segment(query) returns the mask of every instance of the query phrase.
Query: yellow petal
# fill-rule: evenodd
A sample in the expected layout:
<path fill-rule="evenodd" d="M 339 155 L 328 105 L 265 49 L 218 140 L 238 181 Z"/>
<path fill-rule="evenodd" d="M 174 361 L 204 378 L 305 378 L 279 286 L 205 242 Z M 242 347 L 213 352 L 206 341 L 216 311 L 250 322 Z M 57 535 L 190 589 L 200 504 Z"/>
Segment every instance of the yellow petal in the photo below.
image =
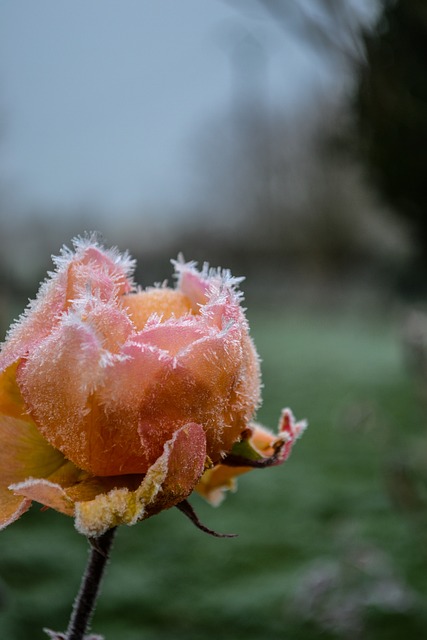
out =
<path fill-rule="evenodd" d="M 12 416 L 21 419 L 26 410 L 22 396 L 16 380 L 16 376 L 19 360 L 11 365 L 0 374 L 0 415 Z"/>
<path fill-rule="evenodd" d="M 31 496 L 18 496 L 8 487 L 32 477 L 45 478 L 58 470 L 64 463 L 64 458 L 61 453 L 51 447 L 41 436 L 32 422 L 3 415 L 0 419 L 0 527 L 6 526 L 16 519 L 29 508 Z"/>
<path fill-rule="evenodd" d="M 11 524 L 27 511 L 31 505 L 31 501 L 19 496 L 14 495 L 7 487 L 0 487 L 0 530 Z"/>
<path fill-rule="evenodd" d="M 236 467 L 229 467 L 219 464 L 205 471 L 195 489 L 201 496 L 213 506 L 219 506 L 225 498 L 225 491 L 236 491 L 237 486 L 236 481 L 236 477 L 251 470 L 250 468 Z"/>
<path fill-rule="evenodd" d="M 21 495 L 15 495 L 9 486 L 23 481 L 30 477 L 46 477 L 57 471 L 64 463 L 64 458 L 61 453 L 52 448 L 41 436 L 30 417 L 24 413 L 25 407 L 16 380 L 17 363 L 15 363 L 0 374 L 0 528 L 5 527 L 16 519 L 30 507 L 31 500 Z"/>

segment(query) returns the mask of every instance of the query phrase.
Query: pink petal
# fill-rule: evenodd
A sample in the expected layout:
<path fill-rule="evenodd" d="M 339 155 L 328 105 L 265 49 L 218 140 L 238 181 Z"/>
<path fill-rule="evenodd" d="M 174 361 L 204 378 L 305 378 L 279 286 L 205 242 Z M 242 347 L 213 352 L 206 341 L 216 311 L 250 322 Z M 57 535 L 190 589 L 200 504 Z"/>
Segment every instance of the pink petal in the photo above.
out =
<path fill-rule="evenodd" d="M 63 514 L 71 516 L 74 515 L 74 503 L 67 495 L 63 488 L 59 484 L 53 483 L 45 479 L 35 479 L 31 478 L 20 483 L 13 484 L 9 487 L 16 494 L 23 496 L 30 501 L 36 501 Z"/>
<path fill-rule="evenodd" d="M 193 311 L 197 313 L 202 305 L 206 304 L 208 297 L 209 284 L 195 268 L 191 264 L 187 265 L 180 263 L 174 263 L 179 277 L 178 286 L 184 295 L 188 297 L 192 305 Z"/>
<path fill-rule="evenodd" d="M 91 404 L 90 399 L 100 381 L 102 374 L 101 360 L 102 348 L 95 333 L 79 322 L 69 319 L 63 322 L 42 342 L 33 350 L 18 372 L 18 381 L 26 403 L 35 419 L 39 430 L 46 440 L 81 468 L 88 468 L 92 443 L 97 434 L 91 432 L 90 423 Z"/>
<path fill-rule="evenodd" d="M 135 340 L 135 342 L 154 346 L 166 352 L 170 355 L 174 356 L 180 351 L 186 348 L 206 334 L 207 328 L 205 324 L 198 321 L 199 319 L 195 317 L 184 321 L 174 321 L 151 326 L 139 334 Z"/>
<path fill-rule="evenodd" d="M 280 461 L 283 462 L 288 458 L 291 452 L 292 448 L 296 441 L 304 432 L 307 426 L 307 422 L 303 420 L 296 422 L 293 413 L 289 408 L 282 409 L 282 411 L 279 423 L 279 437 L 284 440 L 285 444 L 281 452 Z"/>
<path fill-rule="evenodd" d="M 133 267 L 132 261 L 126 256 L 120 256 L 116 251 L 105 251 L 91 239 L 87 240 L 76 240 L 74 243 L 76 250 L 75 254 L 65 248 L 59 258 L 54 259 L 57 269 L 41 286 L 36 300 L 31 302 L 28 308 L 10 329 L 0 355 L 0 370 L 2 370 L 34 348 L 41 340 L 48 336 L 59 320 L 62 313 L 67 310 L 74 299 L 79 296 L 88 294 L 88 287 L 92 292 L 96 292 L 101 299 L 108 300 L 131 290 L 132 284 L 129 278 Z"/>
<path fill-rule="evenodd" d="M 102 408 L 105 424 L 111 425 L 111 453 L 103 456 L 104 460 L 99 460 L 99 466 L 92 468 L 92 472 L 97 475 L 124 473 L 145 473 L 151 465 L 161 453 L 165 441 L 177 427 L 172 424 L 172 431 L 161 431 L 156 437 L 161 440 L 160 451 L 156 446 L 154 453 L 151 446 L 145 446 L 140 437 L 139 430 L 142 407 L 155 410 L 161 402 L 157 389 L 174 366 L 173 359 L 166 353 L 152 346 L 131 342 L 123 348 L 122 359 L 105 369 L 103 385 L 98 394 L 98 401 Z M 113 434 L 120 433 L 120 439 Z"/>

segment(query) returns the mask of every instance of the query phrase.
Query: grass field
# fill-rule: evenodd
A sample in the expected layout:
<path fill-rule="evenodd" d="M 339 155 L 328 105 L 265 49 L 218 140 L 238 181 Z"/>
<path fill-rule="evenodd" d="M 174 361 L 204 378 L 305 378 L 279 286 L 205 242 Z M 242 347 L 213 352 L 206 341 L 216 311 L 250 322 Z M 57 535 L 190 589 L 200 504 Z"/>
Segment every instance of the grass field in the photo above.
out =
<path fill-rule="evenodd" d="M 284 467 L 250 473 L 240 479 L 238 493 L 230 495 L 220 509 L 212 509 L 196 496 L 191 500 L 203 522 L 219 531 L 240 533 L 237 539 L 213 539 L 197 530 L 175 509 L 131 528 L 120 528 L 93 625 L 94 632 L 105 634 L 107 640 L 215 640 L 219 637 L 232 640 L 310 640 L 335 638 L 377 640 L 426 637 L 427 553 L 424 510 L 411 504 L 412 486 L 400 468 L 412 449 L 422 460 L 426 417 L 408 372 L 403 367 L 397 325 L 392 319 L 306 312 L 279 313 L 271 311 L 251 314 L 252 331 L 263 361 L 264 403 L 258 420 L 274 428 L 282 406 L 290 406 L 298 418 L 306 417 L 311 425 Z M 74 531 L 71 519 L 36 508 L 0 535 L 0 637 L 9 640 L 43 639 L 42 626 L 64 630 L 86 558 L 86 541 Z"/>

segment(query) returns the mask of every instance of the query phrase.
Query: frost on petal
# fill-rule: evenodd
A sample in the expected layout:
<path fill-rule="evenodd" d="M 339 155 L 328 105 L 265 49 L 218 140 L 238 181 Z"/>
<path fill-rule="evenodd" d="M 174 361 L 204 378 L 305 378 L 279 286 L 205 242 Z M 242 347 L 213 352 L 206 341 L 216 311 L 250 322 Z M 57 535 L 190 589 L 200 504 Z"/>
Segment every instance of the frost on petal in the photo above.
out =
<path fill-rule="evenodd" d="M 184 370 L 193 377 L 201 405 L 200 410 L 203 415 L 196 419 L 203 423 L 207 434 L 209 455 L 215 463 L 220 460 L 224 452 L 228 452 L 247 425 L 259 403 L 259 373 L 258 360 L 250 340 L 238 324 L 234 324 L 223 331 L 214 333 L 190 345 L 188 349 L 178 354 L 177 361 Z"/>
<path fill-rule="evenodd" d="M 73 242 L 76 251 L 69 262 L 68 285 L 68 297 L 71 301 L 80 293 L 87 292 L 88 288 L 100 297 L 104 302 L 130 292 L 133 286 L 130 277 L 134 268 L 134 263 L 126 254 L 122 255 L 116 250 L 107 250 L 89 239 L 78 239 Z"/>
<path fill-rule="evenodd" d="M 160 288 L 154 288 L 144 291 L 129 294 L 123 298 L 122 303 L 133 323 L 138 331 L 144 328 L 148 320 L 153 314 L 165 321 L 171 317 L 178 318 L 191 312 L 191 304 L 188 298 L 182 292 L 165 287 Z"/>
<path fill-rule="evenodd" d="M 42 340 L 47 337 L 58 322 L 61 316 L 76 298 L 87 294 L 89 290 L 105 300 L 127 293 L 133 288 L 130 277 L 134 267 L 133 262 L 127 255 L 121 255 L 115 250 L 104 250 L 93 238 L 74 240 L 75 253 L 64 247 L 60 256 L 53 259 L 56 269 L 40 287 L 36 300 L 32 301 L 16 323 L 10 329 L 0 355 L 0 371 L 33 349 Z"/>
<path fill-rule="evenodd" d="M 259 425 L 252 424 L 246 431 L 243 438 L 233 446 L 230 454 L 223 460 L 223 464 L 218 464 L 204 473 L 195 490 L 214 506 L 218 505 L 224 500 L 226 490 L 234 491 L 236 487 L 236 478 L 254 468 L 263 468 L 282 464 L 289 456 L 293 445 L 303 432 L 306 427 L 306 421 L 296 422 L 290 409 L 283 409 L 279 423 L 278 435 Z"/>
<path fill-rule="evenodd" d="M 201 272 L 196 269 L 196 263 L 192 262 L 188 263 L 179 260 L 173 262 L 178 281 L 177 285 L 179 290 L 186 295 L 191 302 L 194 312 L 203 311 L 204 307 L 211 305 L 226 304 L 231 308 L 239 309 L 242 295 L 237 288 L 243 278 L 233 278 L 228 270 L 214 269 L 210 269 L 208 264 L 205 263 Z M 221 313 L 217 315 L 220 317 Z"/>
<path fill-rule="evenodd" d="M 80 470 L 70 463 L 65 463 L 63 467 L 47 478 L 35 478 L 31 477 L 24 481 L 10 485 L 10 490 L 19 496 L 22 496 L 31 501 L 36 501 L 45 506 L 70 516 L 74 515 L 76 502 L 91 501 L 99 496 L 107 494 L 113 490 L 135 490 L 142 481 L 143 475 L 117 476 L 103 478 L 99 477 L 93 477 Z"/>
<path fill-rule="evenodd" d="M 71 516 L 74 514 L 74 504 L 72 500 L 68 498 L 65 491 L 60 485 L 44 479 L 36 479 L 30 478 L 23 482 L 10 485 L 10 490 L 16 494 L 22 496 L 31 501 L 36 501 L 63 514 Z"/>
<path fill-rule="evenodd" d="M 199 273 L 195 267 L 195 263 L 187 263 L 187 264 L 180 260 L 173 262 L 178 280 L 178 288 L 190 301 L 193 310 L 196 314 L 202 305 L 206 304 L 208 297 L 208 292 L 209 286 L 205 278 Z"/>
<path fill-rule="evenodd" d="M 206 438 L 202 426 L 195 423 L 190 423 L 179 429 L 165 447 L 167 470 L 160 491 L 156 494 L 155 499 L 146 504 L 146 518 L 177 504 L 189 496 L 203 473 L 206 459 Z"/>
<path fill-rule="evenodd" d="M 97 475 L 103 475 L 123 473 L 145 473 L 162 452 L 164 443 L 172 434 L 175 429 L 174 423 L 170 432 L 166 428 L 157 435 L 160 442 L 160 451 L 156 445 L 154 454 L 150 445 L 146 446 L 141 440 L 139 429 L 143 407 L 148 413 L 155 411 L 155 407 L 159 407 L 160 399 L 157 392 L 158 387 L 173 368 L 173 360 L 167 353 L 148 345 L 131 342 L 123 347 L 122 358 L 104 371 L 104 383 L 98 394 L 99 409 L 104 417 L 104 439 L 106 443 L 111 442 L 111 455 L 104 456 L 99 462 L 100 468 L 92 466 L 92 472 Z M 165 416 L 164 407 L 160 405 L 159 411 Z"/>
<path fill-rule="evenodd" d="M 111 359 L 109 354 L 119 354 L 124 344 L 133 331 L 133 326 L 125 311 L 118 306 L 114 301 L 104 302 L 97 297 L 87 296 L 75 303 L 73 312 L 65 322 L 80 323 L 95 335 L 101 347 L 105 350 L 104 359 L 107 363 Z"/>
<path fill-rule="evenodd" d="M 297 439 L 299 439 L 307 427 L 307 420 L 296 421 L 292 412 L 288 407 L 282 410 L 279 422 L 279 436 L 285 443 L 281 452 L 280 461 L 281 462 L 285 461 L 289 456 L 294 445 Z M 261 448 L 259 443 L 257 447 Z"/>
<path fill-rule="evenodd" d="M 39 430 L 46 440 L 81 468 L 87 468 L 96 432 L 91 426 L 92 415 L 89 400 L 99 382 L 102 371 L 100 364 L 102 350 L 96 335 L 81 323 L 62 322 L 57 329 L 34 349 L 18 371 L 18 382 L 27 405 L 38 426 Z"/>
<path fill-rule="evenodd" d="M 193 343 L 206 335 L 207 328 L 195 319 L 191 319 L 174 322 L 160 323 L 146 328 L 137 338 L 138 342 L 145 345 L 150 345 L 166 352 L 171 356 L 175 356 L 180 352 L 191 346 Z"/>
<path fill-rule="evenodd" d="M 67 277 L 66 271 L 62 270 L 52 275 L 51 279 L 44 282 L 41 286 L 36 301 L 31 301 L 27 309 L 9 330 L 0 355 L 0 371 L 5 368 L 32 349 L 39 341 L 48 336 L 53 327 L 57 323 L 59 314 L 63 311 L 66 305 Z"/>
<path fill-rule="evenodd" d="M 99 328 L 68 316 L 55 331 L 31 353 L 19 372 L 18 378 L 25 400 L 43 436 L 79 467 L 95 475 L 104 476 L 143 472 L 144 456 L 137 430 L 137 418 L 130 420 L 131 389 L 125 387 L 132 377 L 125 374 L 132 365 L 130 354 L 124 350 L 115 358 L 105 347 L 105 341 Z M 134 373 L 137 377 L 134 386 L 142 383 L 143 375 L 149 375 L 148 368 L 144 373 L 139 361 L 140 369 Z M 114 384 L 118 382 L 122 398 Z"/>
<path fill-rule="evenodd" d="M 76 527 L 79 532 L 91 537 L 100 535 L 110 528 L 122 524 L 131 525 L 160 511 L 171 507 L 185 499 L 194 488 L 203 471 L 206 455 L 206 446 L 204 433 L 202 427 L 196 424 L 188 424 L 177 431 L 165 445 L 163 453 L 149 469 L 139 487 L 133 491 L 123 487 L 114 489 L 108 493 L 99 495 L 93 500 L 76 503 Z"/>

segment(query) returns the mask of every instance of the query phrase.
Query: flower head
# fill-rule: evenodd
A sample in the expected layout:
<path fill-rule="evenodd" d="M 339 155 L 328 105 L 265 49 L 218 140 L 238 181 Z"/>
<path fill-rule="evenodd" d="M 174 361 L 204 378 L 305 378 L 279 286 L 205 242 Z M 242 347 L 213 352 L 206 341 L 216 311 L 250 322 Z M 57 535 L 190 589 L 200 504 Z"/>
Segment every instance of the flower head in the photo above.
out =
<path fill-rule="evenodd" d="M 92 238 L 75 240 L 73 252 L 65 249 L 55 261 L 56 269 L 42 285 L 36 300 L 10 329 L 0 355 L 0 526 L 7 526 L 27 510 L 33 500 L 74 517 L 78 531 L 93 537 L 118 524 L 133 524 L 164 509 L 183 503 L 194 488 L 212 503 L 218 503 L 224 489 L 233 487 L 234 477 L 253 467 L 282 463 L 304 423 L 295 423 L 289 410 L 283 414 L 277 436 L 251 422 L 260 401 L 259 360 L 250 336 L 237 286 L 240 282 L 226 271 L 203 269 L 200 273 L 192 263 L 174 262 L 178 285 L 137 290 L 131 280 L 134 263 L 126 254 L 105 250 Z"/>

